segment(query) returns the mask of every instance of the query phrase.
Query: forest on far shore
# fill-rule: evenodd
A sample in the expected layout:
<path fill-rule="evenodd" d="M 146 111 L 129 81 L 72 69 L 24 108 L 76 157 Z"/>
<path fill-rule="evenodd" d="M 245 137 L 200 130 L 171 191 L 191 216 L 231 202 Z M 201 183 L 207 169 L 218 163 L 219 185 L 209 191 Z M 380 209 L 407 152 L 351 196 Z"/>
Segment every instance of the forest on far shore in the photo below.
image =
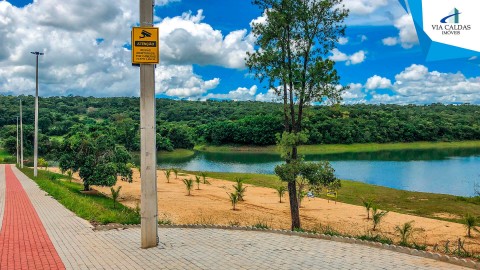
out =
<path fill-rule="evenodd" d="M 395 142 L 480 140 L 480 106 L 467 104 L 461 105 L 451 105 L 435 104 L 418 106 L 414 105 L 359 105 L 310 106 L 305 114 L 304 127 L 308 136 L 308 144 L 388 143 Z M 157 149 L 169 151 L 180 148 L 191 149 L 198 144 L 225 145 L 272 145 L 276 143 L 276 134 L 283 132 L 282 105 L 277 103 L 224 101 L 196 101 L 157 99 Z M 80 132 L 101 131 L 113 137 L 117 143 L 123 145 L 130 151 L 139 151 L 140 142 L 139 129 L 140 114 L 139 109 L 139 98 L 131 97 L 102 98 L 69 96 L 40 98 L 39 123 L 39 151 L 40 155 L 55 159 L 64 137 Z M 25 146 L 27 156 L 33 151 L 34 96 L 0 96 L 0 141 L 4 149 L 11 153 L 15 153 L 16 118 L 19 114 L 19 99 L 23 100 L 23 115 Z"/>

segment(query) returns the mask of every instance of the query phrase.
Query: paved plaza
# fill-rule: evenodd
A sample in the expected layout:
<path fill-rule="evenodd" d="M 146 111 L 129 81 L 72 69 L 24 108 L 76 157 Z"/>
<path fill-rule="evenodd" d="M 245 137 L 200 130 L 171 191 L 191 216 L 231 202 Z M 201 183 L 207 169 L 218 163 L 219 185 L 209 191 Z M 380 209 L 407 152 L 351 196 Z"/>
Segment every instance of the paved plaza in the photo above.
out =
<path fill-rule="evenodd" d="M 158 247 L 144 250 L 139 247 L 140 228 L 133 228 L 122 230 L 94 231 L 92 226 L 86 221 L 76 216 L 43 191 L 32 181 L 13 166 L 0 164 L 0 269 L 197 269 L 453 269 L 467 269 L 442 262 L 362 245 L 276 234 L 262 232 L 209 229 L 160 228 L 159 233 L 160 243 Z"/>

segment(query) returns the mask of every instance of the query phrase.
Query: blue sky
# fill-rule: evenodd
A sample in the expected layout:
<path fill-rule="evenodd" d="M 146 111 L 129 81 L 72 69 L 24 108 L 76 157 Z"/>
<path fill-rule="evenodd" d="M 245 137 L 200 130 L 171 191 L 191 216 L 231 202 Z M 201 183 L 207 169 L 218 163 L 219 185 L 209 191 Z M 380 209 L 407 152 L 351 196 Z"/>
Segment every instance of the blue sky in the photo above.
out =
<path fill-rule="evenodd" d="M 130 65 L 130 53 L 125 45 L 129 43 L 129 26 L 138 23 L 138 1 L 126 0 L 113 1 L 75 0 L 66 1 L 52 0 L 39 0 L 35 2 L 19 0 L 0 1 L 0 21 L 0 59 L 0 94 L 31 94 L 34 87 L 34 58 L 28 55 L 31 50 L 45 51 L 45 55 L 40 62 L 41 92 L 46 95 L 138 96 L 138 70 Z M 341 83 L 352 88 L 343 95 L 345 103 L 371 103 L 426 104 L 435 102 L 452 103 L 480 103 L 480 81 L 478 64 L 466 59 L 434 62 L 425 62 L 425 57 L 418 42 L 411 18 L 395 0 L 344 0 L 345 5 L 352 11 L 347 21 L 346 37 L 331 55 L 342 78 Z M 204 0 L 156 0 L 156 26 L 160 27 L 161 39 L 161 63 L 156 70 L 157 96 L 173 98 L 194 99 L 219 98 L 224 99 L 270 101 L 275 99 L 274 94 L 249 75 L 243 61 L 246 52 L 253 49 L 254 38 L 251 34 L 250 22 L 261 18 L 263 12 L 246 0 L 236 1 Z"/>

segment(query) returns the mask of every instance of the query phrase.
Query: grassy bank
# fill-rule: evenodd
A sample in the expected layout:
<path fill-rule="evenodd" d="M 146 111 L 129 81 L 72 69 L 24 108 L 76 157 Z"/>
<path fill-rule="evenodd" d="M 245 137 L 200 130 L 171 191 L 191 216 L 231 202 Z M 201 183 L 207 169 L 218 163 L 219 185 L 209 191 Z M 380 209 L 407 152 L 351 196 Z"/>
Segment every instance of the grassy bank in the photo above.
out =
<path fill-rule="evenodd" d="M 110 223 L 131 224 L 136 224 L 140 223 L 140 218 L 139 213 L 121 204 L 117 204 L 116 208 L 113 208 L 113 203 L 112 199 L 108 198 L 101 194 L 82 194 L 83 185 L 66 181 L 63 175 L 51 173 L 43 170 L 39 170 L 37 179 L 33 177 L 33 169 L 25 168 L 20 170 L 36 182 L 41 189 L 45 191 L 59 202 L 78 216 L 93 223 L 106 224 Z M 60 180 L 51 180 L 51 175 L 55 175 Z"/>
<path fill-rule="evenodd" d="M 362 206 L 362 198 L 370 198 L 374 199 L 379 208 L 400 213 L 409 214 L 430 218 L 438 219 L 456 222 L 461 222 L 462 218 L 465 214 L 470 213 L 475 216 L 480 216 L 480 197 L 470 198 L 448 195 L 406 191 L 377 186 L 354 181 L 342 180 L 342 187 L 339 192 L 338 201 L 350 204 Z M 253 174 L 239 173 L 226 173 L 208 172 L 208 177 L 228 180 L 233 182 L 236 177 L 244 178 L 245 183 L 265 187 L 274 188 L 284 184 L 274 175 Z M 322 194 L 318 197 L 327 198 L 324 193 Z"/>
<path fill-rule="evenodd" d="M 4 149 L 0 148 L 0 164 L 4 163 L 8 164 L 17 162 L 16 161 L 16 157 L 14 157 L 5 151 Z"/>
<path fill-rule="evenodd" d="M 157 153 L 158 157 L 163 158 L 186 158 L 194 155 L 196 153 L 192 150 L 186 149 L 175 149 L 175 150 L 170 152 L 166 151 L 161 151 Z"/>
<path fill-rule="evenodd" d="M 390 150 L 405 150 L 428 149 L 440 149 L 463 148 L 480 148 L 480 141 L 460 141 L 458 142 L 424 142 L 402 143 L 390 143 L 382 144 L 378 143 L 358 144 L 348 144 L 350 145 L 343 144 L 321 145 L 308 145 L 300 146 L 299 150 L 301 154 L 331 154 L 353 152 L 370 152 Z M 194 148 L 199 151 L 212 152 L 246 152 L 269 153 L 275 154 L 277 151 L 276 146 L 266 146 L 262 147 L 258 146 L 220 146 L 202 145 Z"/>

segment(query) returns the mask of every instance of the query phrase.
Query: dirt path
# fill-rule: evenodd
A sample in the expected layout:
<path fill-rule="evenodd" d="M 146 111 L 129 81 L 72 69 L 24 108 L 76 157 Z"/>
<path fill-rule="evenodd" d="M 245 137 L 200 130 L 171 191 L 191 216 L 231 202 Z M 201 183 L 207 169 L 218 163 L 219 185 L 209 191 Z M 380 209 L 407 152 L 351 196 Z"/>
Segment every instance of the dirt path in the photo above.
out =
<path fill-rule="evenodd" d="M 179 224 L 187 224 L 194 223 L 250 226 L 263 224 L 271 228 L 290 229 L 290 218 L 288 198 L 283 198 L 284 203 L 279 203 L 278 195 L 274 189 L 247 185 L 245 200 L 237 205 L 238 210 L 234 212 L 226 192 L 233 192 L 232 182 L 218 179 L 207 178 L 211 185 L 200 184 L 200 191 L 195 184 L 190 196 L 186 196 L 187 192 L 182 179 L 186 178 L 195 179 L 193 175 L 179 175 L 177 180 L 173 174 L 168 184 L 164 172 L 159 170 L 157 178 L 158 192 L 159 219 Z M 339 232 L 354 235 L 363 235 L 371 233 L 372 221 L 366 219 L 366 212 L 363 207 L 325 200 L 317 198 L 309 200 L 306 198 L 302 203 L 301 213 L 302 227 L 306 229 L 321 231 L 329 227 Z M 471 251 L 480 252 L 480 236 L 476 232 L 473 238 L 465 238 L 466 230 L 462 224 L 397 213 L 389 212 L 382 221 L 374 234 L 380 234 L 398 241 L 398 237 L 395 232 L 395 226 L 412 221 L 415 228 L 414 238 L 417 244 L 426 244 L 431 247 L 438 244 L 441 248 L 448 239 L 453 244 L 459 238 L 466 239 L 465 244 Z M 133 208 L 139 203 L 140 193 L 140 179 L 138 170 L 134 170 L 132 183 L 118 181 L 116 186 L 122 186 L 120 197 L 120 202 Z M 93 187 L 101 192 L 109 195 L 111 189 L 104 187 Z"/>

